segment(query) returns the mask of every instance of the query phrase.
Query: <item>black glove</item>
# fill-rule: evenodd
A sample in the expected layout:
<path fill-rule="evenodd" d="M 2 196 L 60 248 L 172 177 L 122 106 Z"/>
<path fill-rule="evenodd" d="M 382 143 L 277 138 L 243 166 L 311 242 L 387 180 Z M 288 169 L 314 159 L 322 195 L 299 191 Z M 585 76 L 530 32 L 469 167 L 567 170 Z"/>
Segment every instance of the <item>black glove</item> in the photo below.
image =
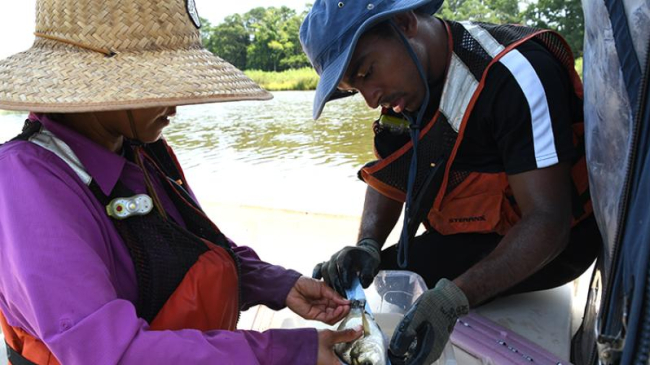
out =
<path fill-rule="evenodd" d="M 366 238 L 358 242 L 356 246 L 349 246 L 345 247 L 336 253 L 327 261 L 317 264 L 314 269 L 312 276 L 316 279 L 323 279 L 326 283 L 340 294 L 345 297 L 345 290 L 351 287 L 354 277 L 357 273 L 362 287 L 367 288 L 372 282 L 378 271 L 380 260 L 380 256 L 381 244 L 370 238 Z"/>
<path fill-rule="evenodd" d="M 466 296 L 457 286 L 447 279 L 441 279 L 433 289 L 427 291 L 413 304 L 396 329 L 390 342 L 389 355 L 392 365 L 415 365 L 430 364 L 439 358 L 447 342 L 459 316 L 469 313 L 469 305 Z"/>

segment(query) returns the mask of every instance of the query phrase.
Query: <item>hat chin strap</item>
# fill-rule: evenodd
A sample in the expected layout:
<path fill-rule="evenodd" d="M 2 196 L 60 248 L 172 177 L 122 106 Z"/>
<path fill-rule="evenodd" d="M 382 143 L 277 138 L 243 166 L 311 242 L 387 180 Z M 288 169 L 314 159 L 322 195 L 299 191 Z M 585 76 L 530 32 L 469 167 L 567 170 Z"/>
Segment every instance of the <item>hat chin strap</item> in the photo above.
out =
<path fill-rule="evenodd" d="M 430 92 L 426 77 L 424 73 L 424 69 L 415 52 L 405 36 L 394 21 L 390 18 L 389 23 L 398 34 L 416 67 L 425 88 L 425 96 L 420 107 L 415 122 L 410 114 L 403 111 L 402 114 L 409 122 L 410 137 L 413 145 L 412 150 L 413 152 L 409 170 L 403 225 L 397 251 L 397 263 L 400 268 L 406 269 L 408 262 L 408 251 L 409 247 L 408 218 L 409 217 L 413 198 L 414 185 L 417 174 L 417 152 L 420 130 L 422 126 L 422 121 L 429 102 Z"/>
<path fill-rule="evenodd" d="M 138 136 L 134 118 L 131 109 L 126 111 L 133 137 L 134 153 L 134 158 L 136 163 L 140 168 L 144 175 L 146 188 L 153 201 L 154 205 L 163 218 L 167 220 L 167 215 L 161 202 L 154 188 L 148 173 L 148 169 L 146 169 L 143 162 L 142 155 L 144 153 L 143 148 L 144 143 L 140 140 Z"/>
<path fill-rule="evenodd" d="M 130 110 L 126 110 L 126 111 L 130 126 L 133 137 L 131 140 L 136 142 L 139 144 L 144 144 L 139 139 L 135 122 L 132 111 Z"/>

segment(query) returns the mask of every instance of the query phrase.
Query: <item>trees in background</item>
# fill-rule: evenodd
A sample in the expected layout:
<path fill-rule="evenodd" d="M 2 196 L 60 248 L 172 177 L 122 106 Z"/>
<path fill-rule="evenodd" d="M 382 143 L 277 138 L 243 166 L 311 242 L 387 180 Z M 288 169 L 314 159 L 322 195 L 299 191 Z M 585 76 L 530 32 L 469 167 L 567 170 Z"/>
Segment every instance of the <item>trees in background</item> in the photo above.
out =
<path fill-rule="evenodd" d="M 581 0 L 528 0 L 524 1 L 516 0 L 446 0 L 440 12 L 441 17 L 452 20 L 469 20 L 501 24 L 507 23 L 522 24 L 534 27 L 553 29 L 562 34 L 571 47 L 576 57 L 582 57 L 584 30 L 584 23 Z"/>
<path fill-rule="evenodd" d="M 529 3 L 524 12 L 524 16 L 527 25 L 544 28 L 548 28 L 556 30 L 563 35 L 571 47 L 576 58 L 582 57 L 583 51 L 584 29 L 584 19 L 581 1 L 577 0 L 539 0 Z"/>
<path fill-rule="evenodd" d="M 443 3 L 443 6 L 439 13 L 442 18 L 453 20 L 468 20 L 492 23 L 500 24 L 511 23 L 522 23 L 522 14 L 519 10 L 519 0 L 448 0 Z"/>
<path fill-rule="evenodd" d="M 310 66 L 309 62 L 301 47 L 298 36 L 300 24 L 306 13 L 298 14 L 294 10 L 282 5 L 282 7 L 255 8 L 244 14 L 236 14 L 226 17 L 223 22 L 215 26 L 204 24 L 202 32 L 205 47 L 240 69 L 252 69 L 268 71 L 279 71 Z"/>
<path fill-rule="evenodd" d="M 205 47 L 242 70 L 280 71 L 310 66 L 309 62 L 302 50 L 299 39 L 299 28 L 306 11 L 299 14 L 294 10 L 282 5 L 282 7 L 255 8 L 244 14 L 236 14 L 226 17 L 222 23 L 214 26 L 205 21 L 202 30 Z M 446 0 L 438 15 L 444 18 L 454 20 L 469 20 L 496 23 L 514 23 L 558 30 L 567 40 L 577 57 L 582 56 L 583 36 L 583 14 L 580 0 Z"/>
<path fill-rule="evenodd" d="M 226 60 L 239 69 L 244 69 L 247 67 L 248 51 L 248 47 L 251 42 L 249 31 L 245 28 L 242 15 L 237 14 L 226 17 L 222 23 L 216 26 L 212 26 L 207 22 L 203 21 L 202 32 L 204 46 L 213 53 Z"/>

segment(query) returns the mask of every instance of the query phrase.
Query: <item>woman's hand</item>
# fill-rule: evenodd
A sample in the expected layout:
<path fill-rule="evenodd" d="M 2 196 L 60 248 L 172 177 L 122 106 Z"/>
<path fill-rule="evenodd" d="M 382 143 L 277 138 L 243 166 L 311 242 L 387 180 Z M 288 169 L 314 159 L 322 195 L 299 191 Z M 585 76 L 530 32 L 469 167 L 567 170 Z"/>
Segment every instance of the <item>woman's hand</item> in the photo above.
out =
<path fill-rule="evenodd" d="M 341 362 L 333 350 L 333 346 L 338 343 L 351 342 L 361 337 L 363 333 L 363 329 L 362 325 L 357 327 L 339 331 L 321 330 L 318 333 L 318 339 L 319 343 L 317 365 L 340 365 Z"/>
<path fill-rule="evenodd" d="M 347 315 L 350 309 L 350 302 L 339 295 L 332 289 L 323 282 L 303 276 L 299 278 L 294 286 L 289 293 L 286 300 L 286 304 L 291 310 L 305 319 L 316 320 L 332 325 L 339 321 Z"/>

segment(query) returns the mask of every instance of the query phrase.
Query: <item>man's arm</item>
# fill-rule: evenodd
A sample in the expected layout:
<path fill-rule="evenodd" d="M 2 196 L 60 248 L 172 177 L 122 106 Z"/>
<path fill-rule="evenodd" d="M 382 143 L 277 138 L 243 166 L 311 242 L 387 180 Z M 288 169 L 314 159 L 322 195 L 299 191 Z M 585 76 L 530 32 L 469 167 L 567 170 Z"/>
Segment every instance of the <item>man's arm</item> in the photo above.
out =
<path fill-rule="evenodd" d="M 546 168 L 534 170 L 514 175 L 508 177 L 515 198 L 522 212 L 522 218 L 505 236 L 494 251 L 453 281 L 465 293 L 471 306 L 478 304 L 508 289 L 533 274 L 557 256 L 568 244 L 571 224 L 570 163 L 566 162 Z"/>
<path fill-rule="evenodd" d="M 403 203 L 389 198 L 383 195 L 368 185 L 366 194 L 359 232 L 358 241 L 367 238 L 371 238 L 383 245 L 400 217 Z"/>

